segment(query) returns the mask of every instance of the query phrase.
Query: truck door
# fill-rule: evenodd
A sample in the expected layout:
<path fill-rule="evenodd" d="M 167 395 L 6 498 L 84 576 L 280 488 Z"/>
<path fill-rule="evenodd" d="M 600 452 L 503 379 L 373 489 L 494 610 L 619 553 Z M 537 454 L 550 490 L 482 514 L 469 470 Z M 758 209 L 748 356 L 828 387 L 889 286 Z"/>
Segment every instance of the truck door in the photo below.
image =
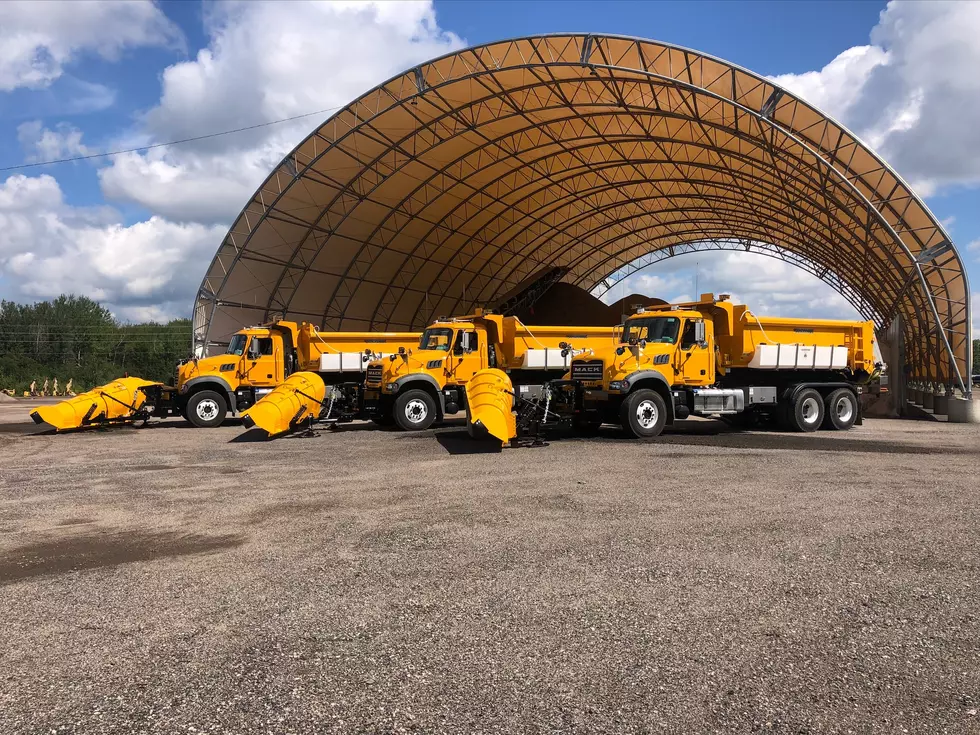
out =
<path fill-rule="evenodd" d="M 280 383 L 283 366 L 282 341 L 276 336 L 252 336 L 244 358 L 243 383 L 257 388 L 266 387 L 274 387 Z"/>
<path fill-rule="evenodd" d="M 687 319 L 684 324 L 676 356 L 678 363 L 677 378 L 679 382 L 691 385 L 711 385 L 714 381 L 714 360 L 712 325 L 702 319 Z"/>
<path fill-rule="evenodd" d="M 455 383 L 463 384 L 469 381 L 476 372 L 486 367 L 486 333 L 481 334 L 480 330 L 461 330 L 457 331 L 452 353 L 452 363 L 450 380 Z"/>

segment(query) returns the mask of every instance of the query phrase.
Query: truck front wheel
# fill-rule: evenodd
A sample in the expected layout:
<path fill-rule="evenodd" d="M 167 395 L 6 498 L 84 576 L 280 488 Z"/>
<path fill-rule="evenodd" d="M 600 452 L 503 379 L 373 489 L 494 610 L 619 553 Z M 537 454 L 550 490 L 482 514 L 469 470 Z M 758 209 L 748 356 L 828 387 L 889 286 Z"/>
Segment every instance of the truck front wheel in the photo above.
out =
<path fill-rule="evenodd" d="M 621 406 L 620 413 L 620 419 L 623 427 L 629 435 L 640 438 L 650 438 L 658 436 L 663 430 L 667 417 L 665 404 L 662 397 L 655 391 L 651 389 L 640 389 L 628 395 Z"/>
<path fill-rule="evenodd" d="M 822 396 L 814 389 L 805 389 L 798 394 L 788 412 L 789 423 L 793 429 L 802 432 L 812 432 L 820 428 L 824 418 L 824 404 Z"/>
<path fill-rule="evenodd" d="M 413 389 L 399 395 L 395 402 L 394 418 L 400 428 L 407 431 L 423 430 L 429 428 L 436 419 L 436 408 L 434 399 L 427 391 L 419 389 Z"/>
<path fill-rule="evenodd" d="M 192 395 L 187 402 L 185 416 L 192 425 L 202 428 L 209 428 L 219 426 L 224 420 L 227 413 L 227 399 L 218 392 L 207 390 L 202 390 Z"/>
<path fill-rule="evenodd" d="M 824 422 L 825 428 L 845 431 L 851 428 L 857 419 L 858 411 L 857 399 L 853 392 L 845 388 L 841 388 L 830 393 L 825 402 L 825 418 Z"/>

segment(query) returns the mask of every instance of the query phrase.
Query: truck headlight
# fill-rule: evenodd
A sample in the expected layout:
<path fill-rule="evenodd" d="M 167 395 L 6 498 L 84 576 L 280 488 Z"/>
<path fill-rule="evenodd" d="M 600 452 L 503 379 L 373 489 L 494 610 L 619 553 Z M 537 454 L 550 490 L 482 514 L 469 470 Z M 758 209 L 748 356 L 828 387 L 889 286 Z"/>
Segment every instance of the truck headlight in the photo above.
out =
<path fill-rule="evenodd" d="M 392 382 L 387 384 L 386 389 L 389 392 L 393 392 L 391 393 L 397 392 L 398 388 L 398 384 L 396 382 Z"/>
<path fill-rule="evenodd" d="M 609 385 L 609 390 L 611 391 L 620 392 L 628 390 L 629 386 L 629 380 L 623 380 L 621 381 L 611 381 Z"/>

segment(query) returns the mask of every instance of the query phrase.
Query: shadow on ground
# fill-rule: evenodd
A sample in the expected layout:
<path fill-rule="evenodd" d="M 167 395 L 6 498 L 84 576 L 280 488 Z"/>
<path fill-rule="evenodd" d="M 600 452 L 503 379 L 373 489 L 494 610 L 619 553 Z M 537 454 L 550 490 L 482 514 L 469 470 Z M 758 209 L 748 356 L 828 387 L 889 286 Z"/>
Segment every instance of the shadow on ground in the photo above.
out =
<path fill-rule="evenodd" d="M 466 429 L 439 432 L 435 435 L 438 443 L 451 455 L 460 455 L 498 453 L 502 451 L 501 443 L 495 439 L 475 439 L 471 437 Z"/>

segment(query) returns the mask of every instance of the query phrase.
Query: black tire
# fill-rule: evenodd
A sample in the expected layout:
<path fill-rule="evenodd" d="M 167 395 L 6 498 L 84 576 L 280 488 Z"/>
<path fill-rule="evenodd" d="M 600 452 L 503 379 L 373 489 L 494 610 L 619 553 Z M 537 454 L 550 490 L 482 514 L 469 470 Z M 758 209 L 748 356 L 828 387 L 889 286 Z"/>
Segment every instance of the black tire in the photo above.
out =
<path fill-rule="evenodd" d="M 651 389 L 639 389 L 629 394 L 623 402 L 620 411 L 620 420 L 624 429 L 629 435 L 639 438 L 652 438 L 658 436 L 662 431 L 665 425 L 667 416 L 666 408 L 663 398 L 655 391 Z"/>
<path fill-rule="evenodd" d="M 813 432 L 820 428 L 824 417 L 824 402 L 822 396 L 814 389 L 804 389 L 798 393 L 788 412 L 788 418 L 793 429 L 800 432 Z"/>
<path fill-rule="evenodd" d="M 842 388 L 831 392 L 827 397 L 824 404 L 825 414 L 823 425 L 827 429 L 845 431 L 851 428 L 856 421 L 859 408 L 856 395 L 850 389 Z"/>
<path fill-rule="evenodd" d="M 185 417 L 193 426 L 201 428 L 212 428 L 218 426 L 224 421 L 228 410 L 226 397 L 215 391 L 203 390 L 193 394 L 188 400 L 185 411 Z"/>
<path fill-rule="evenodd" d="M 429 393 L 420 389 L 412 389 L 401 394 L 395 399 L 394 420 L 401 429 L 408 431 L 417 431 L 429 428 L 437 418 L 435 401 Z"/>

